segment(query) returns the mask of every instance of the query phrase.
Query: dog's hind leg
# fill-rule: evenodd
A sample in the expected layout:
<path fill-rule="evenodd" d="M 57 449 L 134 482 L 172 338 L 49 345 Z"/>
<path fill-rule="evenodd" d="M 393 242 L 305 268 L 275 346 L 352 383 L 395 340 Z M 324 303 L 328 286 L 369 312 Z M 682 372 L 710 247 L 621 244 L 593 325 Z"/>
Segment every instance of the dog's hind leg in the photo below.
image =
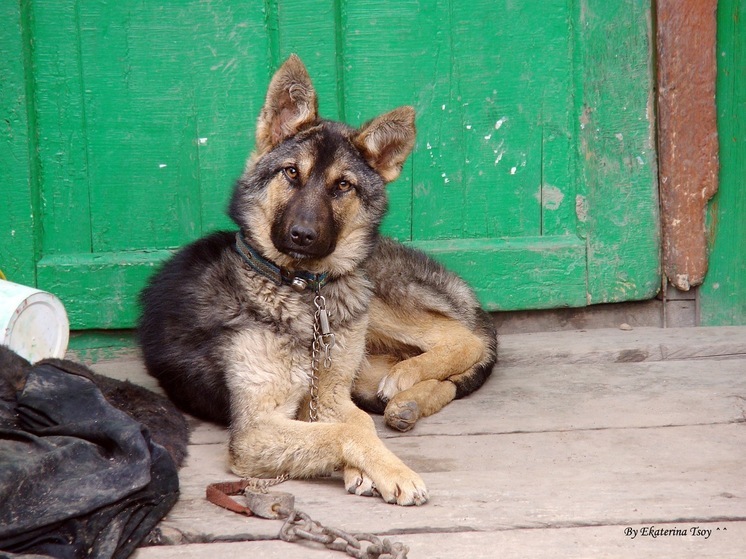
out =
<path fill-rule="evenodd" d="M 383 414 L 386 406 L 386 403 L 380 399 L 378 394 L 379 386 L 382 380 L 400 360 L 388 355 L 369 355 L 355 378 L 353 388 L 352 394 L 354 402 L 360 407 L 372 413 L 379 414 Z"/>
<path fill-rule="evenodd" d="M 418 383 L 408 389 L 398 393 L 387 403 L 384 413 L 384 417 L 387 424 L 392 428 L 403 432 L 411 429 L 419 418 L 431 415 L 439 411 L 454 399 L 456 394 L 456 386 L 448 380 L 442 381 L 435 379 L 430 379 Z"/>
<path fill-rule="evenodd" d="M 421 334 L 419 342 L 423 353 L 398 362 L 381 381 L 378 391 L 380 396 L 386 400 L 390 400 L 397 394 L 412 387 L 417 383 L 427 380 L 445 380 L 463 374 L 480 361 L 485 351 L 484 343 L 478 337 L 457 321 L 444 317 L 430 318 L 432 327 Z"/>
<path fill-rule="evenodd" d="M 369 357 L 370 366 L 364 370 L 355 384 L 355 399 L 370 411 L 380 411 L 370 403 L 374 401 L 371 389 L 377 379 L 376 400 L 386 403 L 384 416 L 389 427 L 402 431 L 411 429 L 419 418 L 434 414 L 454 399 L 469 393 L 482 384 L 494 364 L 496 340 L 487 314 L 472 328 L 458 320 L 433 311 L 423 310 L 404 314 L 379 300 L 373 300 L 369 338 L 369 345 L 375 355 Z"/>
<path fill-rule="evenodd" d="M 370 412 L 384 414 L 386 424 L 399 431 L 409 431 L 419 418 L 428 416 L 437 412 L 454 399 L 456 394 L 456 386 L 448 380 L 430 379 L 417 382 L 411 387 L 396 393 L 391 399 L 384 401 L 379 395 L 379 387 L 399 362 L 391 356 L 375 355 L 368 358 L 366 365 L 355 380 L 354 395 L 356 403 Z"/>

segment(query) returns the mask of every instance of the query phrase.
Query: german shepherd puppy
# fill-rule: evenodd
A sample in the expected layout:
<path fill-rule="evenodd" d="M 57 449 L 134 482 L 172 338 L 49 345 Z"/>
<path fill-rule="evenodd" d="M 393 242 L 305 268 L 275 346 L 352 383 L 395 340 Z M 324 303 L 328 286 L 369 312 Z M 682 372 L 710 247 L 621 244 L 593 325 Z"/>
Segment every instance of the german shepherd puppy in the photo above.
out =
<path fill-rule="evenodd" d="M 356 129 L 318 117 L 316 94 L 303 63 L 292 55 L 273 76 L 256 129 L 256 149 L 235 187 L 228 213 L 241 231 L 214 233 L 182 249 L 155 275 L 141 295 L 143 312 L 138 331 L 147 369 L 181 408 L 196 416 L 230 425 L 229 461 L 233 472 L 243 477 L 268 476 L 314 477 L 342 468 L 346 490 L 359 495 L 380 495 L 386 502 L 418 506 L 429 500 L 424 481 L 381 443 L 370 416 L 352 402 L 385 414 L 387 424 L 402 431 L 411 428 L 419 417 L 433 414 L 453 399 L 477 390 L 489 375 L 496 360 L 497 344 L 493 324 L 464 282 L 421 253 L 379 236 L 378 229 L 387 207 L 385 184 L 396 179 L 415 141 L 414 109 L 401 106 Z"/>

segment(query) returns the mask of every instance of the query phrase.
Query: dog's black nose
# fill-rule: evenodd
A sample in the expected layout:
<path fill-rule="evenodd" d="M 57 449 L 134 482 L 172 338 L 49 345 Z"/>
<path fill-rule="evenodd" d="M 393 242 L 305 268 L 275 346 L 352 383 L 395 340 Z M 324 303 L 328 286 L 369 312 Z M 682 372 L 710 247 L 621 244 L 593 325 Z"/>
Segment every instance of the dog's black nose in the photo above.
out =
<path fill-rule="evenodd" d="M 316 231 L 312 228 L 300 225 L 294 225 L 290 231 L 290 236 L 292 241 L 296 246 L 303 247 L 308 247 L 316 241 L 318 235 Z"/>

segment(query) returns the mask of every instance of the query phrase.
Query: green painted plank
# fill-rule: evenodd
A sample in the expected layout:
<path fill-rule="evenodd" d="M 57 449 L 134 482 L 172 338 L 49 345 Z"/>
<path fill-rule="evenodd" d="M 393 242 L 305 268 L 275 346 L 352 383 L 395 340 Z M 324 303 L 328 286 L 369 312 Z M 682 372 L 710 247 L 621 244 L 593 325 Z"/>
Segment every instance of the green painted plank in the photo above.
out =
<path fill-rule="evenodd" d="M 411 244 L 433 256 L 448 268 L 454 270 L 474 288 L 484 308 L 491 311 L 499 311 L 584 306 L 586 296 L 586 247 L 583 241 L 573 236 L 544 237 L 526 237 L 510 240 L 481 239 L 441 241 L 419 241 Z"/>
<path fill-rule="evenodd" d="M 541 215 L 540 234 L 548 236 L 573 235 L 582 236 L 582 230 L 579 226 L 576 210 L 576 203 L 578 192 L 577 162 L 575 146 L 576 138 L 575 134 L 574 113 L 572 107 L 563 114 L 542 114 L 541 163 L 541 186 L 539 194 Z M 572 79 L 571 73 L 567 75 L 568 79 Z"/>
<path fill-rule="evenodd" d="M 85 87 L 85 127 L 87 133 L 93 251 L 98 252 L 179 246 L 201 233 L 201 214 L 196 97 L 198 88 L 192 68 L 194 57 L 194 25 L 201 15 L 198 1 L 173 3 L 80 2 L 79 12 L 82 70 Z"/>
<path fill-rule="evenodd" d="M 77 360 L 88 363 L 94 363 L 103 359 L 112 359 L 124 354 L 131 356 L 132 350 L 137 347 L 136 332 L 131 329 L 121 330 L 90 330 L 71 332 L 68 347 L 68 351 L 72 352 Z"/>
<path fill-rule="evenodd" d="M 719 191 L 711 202 L 709 211 L 710 253 L 709 268 L 700 292 L 701 321 L 703 325 L 746 325 L 746 126 L 746 6 L 745 0 L 720 0 L 718 7 L 718 63 L 717 100 L 720 153 L 720 177 Z"/>
<path fill-rule="evenodd" d="M 412 202 L 415 172 L 418 168 L 417 155 L 425 146 L 423 129 L 427 124 L 427 112 L 431 104 L 431 95 L 427 80 L 435 59 L 431 50 L 438 38 L 435 32 L 435 21 L 442 9 L 442 2 L 421 3 L 411 0 L 394 1 L 351 0 L 342 3 L 342 51 L 345 106 L 345 114 L 350 124 L 357 125 L 404 104 L 414 106 L 417 114 L 416 123 L 418 130 L 416 145 L 398 179 L 387 187 L 389 198 L 389 212 L 384 221 L 383 231 L 400 240 L 412 239 Z"/>
<path fill-rule="evenodd" d="M 427 3 L 411 2 L 347 2 L 345 52 L 349 115 L 371 117 L 370 109 L 393 97 L 389 105 L 414 102 L 418 112 L 418 142 L 411 161 L 415 172 L 412 236 L 417 239 L 534 235 L 540 234 L 542 153 L 541 118 L 567 139 L 571 133 L 572 80 L 568 15 L 566 2 L 545 3 L 539 11 L 504 3 L 456 4 L 444 1 Z M 572 190 L 573 151 L 555 149 L 547 167 L 555 171 L 551 178 L 563 188 Z M 397 200 L 392 197 L 392 212 L 385 229 L 391 233 L 390 223 L 402 220 Z M 536 97 L 546 97 L 550 110 L 536 103 Z M 571 191 L 563 208 L 575 209 Z M 501 24 L 512 19 L 523 21 L 520 26 Z M 562 178 L 560 159 L 564 156 L 566 174 Z"/>
<path fill-rule="evenodd" d="M 135 251 L 113 253 L 53 255 L 42 258 L 37 265 L 38 288 L 56 294 L 65 306 L 72 330 L 96 328 L 113 329 L 134 327 L 139 313 L 137 299 L 139 292 L 158 265 L 173 253 L 167 250 Z"/>
<path fill-rule="evenodd" d="M 455 162 L 463 171 L 463 237 L 515 237 L 541 235 L 541 194 L 543 162 L 543 126 L 560 121 L 568 133 L 573 99 L 570 31 L 573 15 L 566 0 L 546 0 L 539 6 L 508 1 L 478 0 L 470 3 L 453 3 L 451 29 L 455 60 L 452 71 L 459 84 L 456 98 L 451 101 L 460 106 L 461 118 L 459 129 L 452 132 L 452 140 L 464 146 L 464 160 Z M 573 176 L 551 177 L 561 188 L 572 187 Z M 424 203 L 431 205 L 439 204 L 441 196 L 437 194 Z M 442 193 L 452 192 L 443 180 Z M 454 212 L 448 212 L 448 219 L 455 218 Z M 573 155 L 566 153 L 564 157 L 570 161 Z"/>
<path fill-rule="evenodd" d="M 579 147 L 581 178 L 578 205 L 587 231 L 588 247 L 588 304 L 645 299 L 654 296 L 660 288 L 659 227 L 654 125 L 651 9 L 650 0 L 627 0 L 616 2 L 601 0 L 581 0 L 577 58 Z"/>
<path fill-rule="evenodd" d="M 266 9 L 258 2 L 203 2 L 195 7 L 196 21 L 192 23 L 193 41 L 193 54 L 190 64 L 195 76 L 197 119 L 197 149 L 199 164 L 202 233 L 232 227 L 226 211 L 234 182 L 240 175 L 254 144 L 255 123 L 264 100 L 269 79 L 271 61 L 270 42 L 265 26 Z"/>
<path fill-rule="evenodd" d="M 566 1 L 543 2 L 541 9 L 511 2 L 480 1 L 469 3 L 442 2 L 429 33 L 433 38 L 424 66 L 428 71 L 420 85 L 428 94 L 415 162 L 417 177 L 414 194 L 413 239 L 532 236 L 540 234 L 540 191 L 542 162 L 541 105 L 547 105 L 546 113 L 555 111 L 565 119 L 571 107 L 572 89 L 567 78 L 571 69 L 568 57 L 568 14 Z M 556 76 L 562 76 L 565 86 L 557 83 Z"/>
<path fill-rule="evenodd" d="M 4 22 L 4 29 L 0 36 L 0 122 L 0 196 L 3 202 L 0 212 L 0 271 L 8 280 L 27 285 L 35 286 L 35 237 L 34 233 L 32 185 L 34 178 L 30 153 L 29 119 L 27 112 L 30 100 L 27 94 L 27 76 L 23 64 L 30 54 L 26 48 L 28 37 L 24 37 L 20 4 L 16 2 L 2 2 L 0 6 L 0 20 Z"/>
<path fill-rule="evenodd" d="M 548 308 L 562 306 L 581 306 L 585 298 L 585 243 L 570 236 L 525 238 L 507 241 L 483 240 L 424 241 L 412 244 L 429 253 L 448 267 L 456 271 L 474 287 L 481 302 L 488 310 L 510 310 L 527 308 Z M 39 287 L 57 295 L 65 305 L 73 329 L 108 328 L 129 328 L 134 326 L 138 315 L 137 296 L 149 277 L 172 252 L 164 250 L 96 254 L 53 255 L 42 259 L 38 267 Z"/>
<path fill-rule="evenodd" d="M 78 1 L 67 0 L 59 2 L 27 2 L 29 13 L 27 21 L 33 46 L 30 72 L 33 72 L 33 87 L 39 175 L 38 184 L 41 207 L 35 218 L 42 220 L 41 252 L 46 255 L 74 252 L 86 252 L 92 249 L 88 154 L 88 137 L 87 132 L 80 46 Z"/>

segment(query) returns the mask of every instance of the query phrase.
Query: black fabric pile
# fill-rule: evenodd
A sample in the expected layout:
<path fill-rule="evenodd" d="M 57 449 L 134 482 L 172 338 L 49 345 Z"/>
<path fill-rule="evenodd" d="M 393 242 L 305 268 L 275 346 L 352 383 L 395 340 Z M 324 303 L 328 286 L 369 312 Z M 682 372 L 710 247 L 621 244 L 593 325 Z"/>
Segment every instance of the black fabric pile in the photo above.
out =
<path fill-rule="evenodd" d="M 118 558 L 128 557 L 175 503 L 178 496 L 177 462 L 182 460 L 186 449 L 187 431 L 183 417 L 166 401 L 168 411 L 177 413 L 174 425 L 179 436 L 176 462 L 165 448 L 154 442 L 147 427 L 109 402 L 97 385 L 98 376 L 77 366 L 65 367 L 66 362 L 50 362 L 23 369 L 8 367 L 8 353 L 0 354 L 0 393 L 0 552 L 0 557 Z M 113 388 L 123 396 L 143 397 L 142 388 L 106 378 L 106 392 L 111 393 Z M 163 405 L 162 397 L 150 392 L 143 401 Z M 22 388 L 11 395 L 20 384 Z"/>

